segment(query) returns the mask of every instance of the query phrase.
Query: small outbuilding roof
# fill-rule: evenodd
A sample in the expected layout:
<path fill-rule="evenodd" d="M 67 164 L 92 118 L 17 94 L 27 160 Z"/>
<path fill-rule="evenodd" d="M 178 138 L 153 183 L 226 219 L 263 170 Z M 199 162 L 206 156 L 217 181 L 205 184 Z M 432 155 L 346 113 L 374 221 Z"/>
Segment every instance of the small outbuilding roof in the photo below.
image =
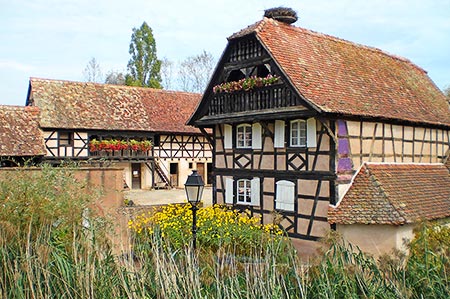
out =
<path fill-rule="evenodd" d="M 38 119 L 39 117 L 39 109 L 35 107 L 30 107 L 8 106 L 0 105 L 0 156 L 14 157 L 35 156 L 41 156 L 46 154 L 43 134 L 39 127 Z"/>
<path fill-rule="evenodd" d="M 422 220 L 432 220 L 450 217 L 450 180 L 449 169 L 443 164 L 417 164 L 375 163 L 364 163 L 354 178 L 351 186 L 336 207 L 330 206 L 328 213 L 328 223 L 345 224 L 382 224 L 399 225 L 413 223 Z"/>
<path fill-rule="evenodd" d="M 200 99 L 200 94 L 175 91 L 169 91 L 149 88 L 102 84 L 87 82 L 79 82 L 31 78 L 28 94 L 27 105 L 38 106 L 41 112 L 40 124 L 42 128 L 86 129 L 92 130 L 136 131 L 182 133 L 201 133 L 198 129 L 185 124 L 187 120 L 194 110 Z"/>

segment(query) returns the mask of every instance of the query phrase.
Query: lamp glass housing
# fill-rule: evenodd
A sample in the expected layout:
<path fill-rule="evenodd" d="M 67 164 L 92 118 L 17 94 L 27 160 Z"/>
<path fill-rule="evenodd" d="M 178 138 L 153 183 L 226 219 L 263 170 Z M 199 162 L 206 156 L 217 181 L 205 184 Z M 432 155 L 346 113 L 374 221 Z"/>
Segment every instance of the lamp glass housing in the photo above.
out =
<path fill-rule="evenodd" d="M 185 188 L 188 202 L 192 204 L 194 204 L 198 203 L 201 199 L 204 187 L 204 183 L 201 176 L 197 173 L 197 170 L 193 170 L 192 174 L 188 176 L 187 180 L 185 184 Z"/>

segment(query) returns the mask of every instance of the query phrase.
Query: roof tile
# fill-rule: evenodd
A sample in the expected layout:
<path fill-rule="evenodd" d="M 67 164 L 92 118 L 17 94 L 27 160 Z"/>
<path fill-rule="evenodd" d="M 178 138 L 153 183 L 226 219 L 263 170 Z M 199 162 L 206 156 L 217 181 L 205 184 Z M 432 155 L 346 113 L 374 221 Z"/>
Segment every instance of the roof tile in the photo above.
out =
<path fill-rule="evenodd" d="M 41 118 L 40 123 L 42 128 L 92 129 L 101 130 L 166 132 L 179 133 L 199 133 L 198 129 L 185 124 L 200 100 L 200 94 L 147 88 L 93 83 L 30 78 L 30 102 L 41 109 Z"/>
<path fill-rule="evenodd" d="M 4 106 L 0 106 L 0 156 L 37 156 L 46 154 L 44 143 L 44 139 L 42 131 L 39 128 L 38 120 L 39 116 L 39 109 L 34 107 Z"/>
<path fill-rule="evenodd" d="M 398 225 L 416 222 L 422 220 L 429 220 L 450 217 L 450 177 L 448 169 L 442 164 L 423 164 L 365 163 L 355 176 L 352 185 L 336 207 L 329 207 L 328 218 L 329 223 L 348 224 L 389 224 Z"/>
<path fill-rule="evenodd" d="M 450 108 L 443 93 L 433 83 L 424 70 L 404 58 L 388 54 L 378 49 L 353 43 L 348 41 L 279 22 L 272 19 L 265 18 L 258 22 L 229 37 L 230 40 L 250 34 L 255 34 L 279 64 L 292 83 L 303 96 L 314 106 L 325 112 L 361 116 L 405 120 L 405 121 L 450 126 Z"/>

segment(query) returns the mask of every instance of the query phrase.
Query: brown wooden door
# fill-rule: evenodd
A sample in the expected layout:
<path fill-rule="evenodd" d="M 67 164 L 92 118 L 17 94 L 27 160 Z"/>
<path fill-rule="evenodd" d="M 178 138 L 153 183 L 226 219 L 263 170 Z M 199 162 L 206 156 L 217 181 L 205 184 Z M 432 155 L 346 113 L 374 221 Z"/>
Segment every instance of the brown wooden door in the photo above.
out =
<path fill-rule="evenodd" d="M 205 167 L 204 163 L 197 163 L 197 170 L 198 174 L 202 177 L 204 183 L 206 183 L 205 178 Z"/>
<path fill-rule="evenodd" d="M 212 183 L 212 163 L 206 163 L 207 167 L 206 176 L 206 182 L 204 182 L 208 185 L 211 185 Z"/>
<path fill-rule="evenodd" d="M 178 163 L 170 163 L 170 175 L 171 185 L 174 187 L 178 187 L 179 184 L 178 179 Z"/>
<path fill-rule="evenodd" d="M 132 189 L 141 189 L 141 164 L 139 163 L 132 163 Z"/>

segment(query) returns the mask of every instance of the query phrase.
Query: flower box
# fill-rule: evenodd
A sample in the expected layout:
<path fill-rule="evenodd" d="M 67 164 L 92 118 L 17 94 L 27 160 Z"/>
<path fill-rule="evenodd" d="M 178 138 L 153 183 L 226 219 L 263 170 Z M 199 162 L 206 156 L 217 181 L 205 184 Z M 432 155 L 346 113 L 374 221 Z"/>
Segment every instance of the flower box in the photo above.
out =
<path fill-rule="evenodd" d="M 108 139 L 102 140 L 98 140 L 94 139 L 89 142 L 89 149 L 91 153 L 99 152 L 102 153 L 106 152 L 108 156 L 113 156 L 122 155 L 122 151 L 124 154 L 132 152 L 143 151 L 147 152 L 152 149 L 152 142 L 149 140 L 138 141 L 133 139 L 128 141 L 122 140 L 113 139 L 107 140 Z"/>
<path fill-rule="evenodd" d="M 281 80 L 278 76 L 274 76 L 269 74 L 267 77 L 257 77 L 253 76 L 253 77 L 246 78 L 236 81 L 227 82 L 217 85 L 213 87 L 213 92 L 216 93 L 224 93 L 222 92 L 229 93 L 239 91 L 248 91 L 253 89 L 272 85 L 277 83 Z"/>

